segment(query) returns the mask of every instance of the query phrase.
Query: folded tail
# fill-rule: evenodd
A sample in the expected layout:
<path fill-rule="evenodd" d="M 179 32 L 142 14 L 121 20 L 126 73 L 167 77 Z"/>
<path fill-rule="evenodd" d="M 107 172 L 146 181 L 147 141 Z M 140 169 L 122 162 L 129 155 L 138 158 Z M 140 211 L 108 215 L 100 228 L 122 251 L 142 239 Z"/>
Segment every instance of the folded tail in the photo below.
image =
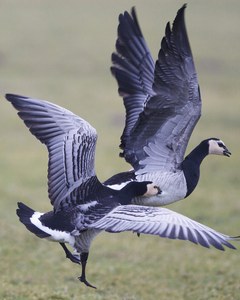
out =
<path fill-rule="evenodd" d="M 37 227 L 32 223 L 31 219 L 35 212 L 35 211 L 24 204 L 20 202 L 18 202 L 18 208 L 16 211 L 20 221 L 21 222 L 25 225 L 28 230 L 33 233 L 40 238 L 46 238 L 50 236 L 51 235 L 43 231 Z"/>

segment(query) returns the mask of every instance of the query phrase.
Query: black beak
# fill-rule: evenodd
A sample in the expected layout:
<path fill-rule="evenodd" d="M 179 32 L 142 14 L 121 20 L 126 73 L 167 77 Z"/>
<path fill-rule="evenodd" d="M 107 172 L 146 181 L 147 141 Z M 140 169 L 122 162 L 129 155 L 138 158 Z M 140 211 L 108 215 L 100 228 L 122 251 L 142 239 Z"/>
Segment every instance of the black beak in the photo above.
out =
<path fill-rule="evenodd" d="M 157 195 L 158 193 L 158 195 L 162 193 L 162 191 L 158 186 L 154 186 L 154 189 L 155 187 L 158 191 Z"/>
<path fill-rule="evenodd" d="M 224 152 L 223 150 L 223 155 L 229 157 L 231 156 L 231 152 L 225 147 Z"/>

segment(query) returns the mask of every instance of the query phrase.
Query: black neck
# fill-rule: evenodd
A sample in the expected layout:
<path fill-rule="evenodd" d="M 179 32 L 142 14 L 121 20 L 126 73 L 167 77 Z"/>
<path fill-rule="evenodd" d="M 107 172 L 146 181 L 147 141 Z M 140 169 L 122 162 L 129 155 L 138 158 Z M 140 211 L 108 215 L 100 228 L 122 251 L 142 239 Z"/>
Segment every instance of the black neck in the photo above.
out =
<path fill-rule="evenodd" d="M 192 151 L 185 159 L 189 159 L 199 166 L 204 158 L 208 155 L 208 143 L 202 142 L 195 148 Z"/>
<path fill-rule="evenodd" d="M 186 179 L 187 187 L 187 193 L 185 197 L 189 196 L 195 188 L 198 182 L 200 175 L 200 166 L 202 161 L 208 154 L 208 143 L 204 143 L 202 142 L 194 149 L 192 151 L 184 160 L 182 163 L 182 169 L 184 173 Z"/>

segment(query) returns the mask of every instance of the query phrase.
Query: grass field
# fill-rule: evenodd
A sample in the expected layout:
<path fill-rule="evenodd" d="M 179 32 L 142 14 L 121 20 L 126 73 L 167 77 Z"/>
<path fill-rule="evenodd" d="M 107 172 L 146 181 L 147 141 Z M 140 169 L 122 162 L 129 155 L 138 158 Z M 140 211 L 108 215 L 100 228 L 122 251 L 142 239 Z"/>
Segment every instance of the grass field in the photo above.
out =
<path fill-rule="evenodd" d="M 139 238 L 130 233 L 116 234 L 102 234 L 93 241 L 88 266 L 88 280 L 99 288 L 94 291 L 80 284 L 76 278 L 80 273 L 80 268 L 66 260 L 60 247 L 56 244 L 40 240 L 25 230 L 15 214 L 16 202 L 22 201 L 41 212 L 52 209 L 47 197 L 47 151 L 27 130 L 17 116 L 15 110 L 3 99 L 4 92 L 11 92 L 48 100 L 66 107 L 87 120 L 97 129 L 99 136 L 96 156 L 97 174 L 103 180 L 115 173 L 130 167 L 118 157 L 119 138 L 123 127 L 124 111 L 121 99 L 117 94 L 117 86 L 109 71 L 111 54 L 114 49 L 119 13 L 136 6 L 141 27 L 155 58 L 156 57 L 166 22 L 172 20 L 183 2 L 179 1 L 107 0 L 74 0 L 70 1 L 56 0 L 2 0 L 0 7 L 0 177 L 0 299 L 13 300 L 58 299 L 115 300 L 182 299 L 193 300 L 225 299 L 232 300 L 240 299 L 240 273 L 239 269 L 240 245 L 235 243 L 239 250 L 222 252 L 212 249 L 206 249 L 187 242 L 167 240 L 143 235 Z M 239 151 L 240 143 L 240 1 L 228 0 L 197 1 L 189 0 L 186 12 L 186 22 L 200 82 L 203 102 L 203 115 L 194 132 L 189 145 L 189 150 L 203 139 L 214 136 L 222 138 L 232 153 L 232 158 L 209 157 L 203 162 L 200 182 L 195 192 L 187 199 L 169 207 L 228 235 L 240 235 L 240 179 L 239 175 L 240 163 Z"/>

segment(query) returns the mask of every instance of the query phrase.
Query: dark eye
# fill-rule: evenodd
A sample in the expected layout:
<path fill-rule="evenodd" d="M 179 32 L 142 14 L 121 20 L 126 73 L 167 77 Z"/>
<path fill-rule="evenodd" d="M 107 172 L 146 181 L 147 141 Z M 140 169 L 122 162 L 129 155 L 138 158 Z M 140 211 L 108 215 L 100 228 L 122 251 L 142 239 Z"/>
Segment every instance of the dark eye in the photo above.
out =
<path fill-rule="evenodd" d="M 220 147 L 224 148 L 224 144 L 222 142 L 218 142 L 219 147 Z"/>

